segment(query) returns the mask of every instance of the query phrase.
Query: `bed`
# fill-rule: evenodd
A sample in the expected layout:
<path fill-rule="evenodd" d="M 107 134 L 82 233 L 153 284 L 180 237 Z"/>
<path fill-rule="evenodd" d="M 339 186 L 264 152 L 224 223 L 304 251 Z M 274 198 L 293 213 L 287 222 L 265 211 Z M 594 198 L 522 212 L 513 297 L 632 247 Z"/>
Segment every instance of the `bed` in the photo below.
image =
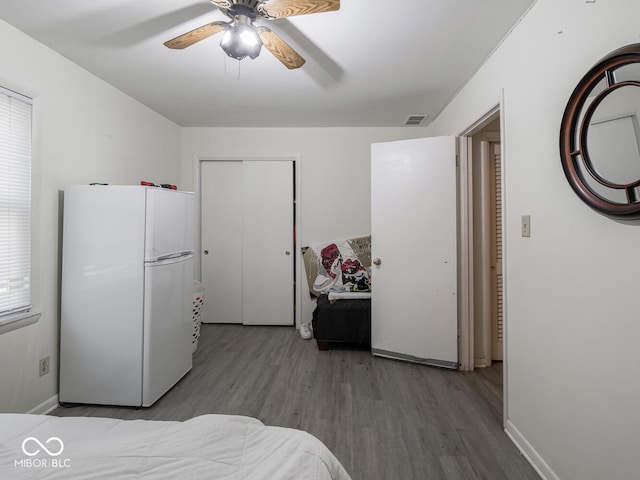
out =
<path fill-rule="evenodd" d="M 173 421 L 126 420 L 85 417 L 60 417 L 41 415 L 0 414 L 0 479 L 15 479 L 87 480 L 98 479 L 163 479 L 268 480 L 350 480 L 349 476 L 335 457 L 320 440 L 303 431 L 286 428 L 266 426 L 257 419 L 242 416 L 204 415 L 183 422 Z"/>

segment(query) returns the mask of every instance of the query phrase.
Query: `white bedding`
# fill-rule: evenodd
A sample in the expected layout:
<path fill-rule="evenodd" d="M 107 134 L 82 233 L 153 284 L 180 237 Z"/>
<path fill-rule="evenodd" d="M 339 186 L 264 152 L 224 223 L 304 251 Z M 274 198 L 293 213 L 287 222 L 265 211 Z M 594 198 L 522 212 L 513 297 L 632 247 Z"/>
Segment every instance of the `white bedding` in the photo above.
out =
<path fill-rule="evenodd" d="M 349 476 L 339 462 L 320 440 L 305 432 L 293 429 L 266 426 L 256 419 L 241 416 L 205 415 L 182 422 L 170 421 L 124 420 L 83 417 L 60 417 L 41 415 L 0 414 L 0 479 L 115 479 L 169 479 L 173 480 L 204 479 L 239 480 L 243 479 L 286 480 L 349 480 Z"/>
<path fill-rule="evenodd" d="M 351 291 L 347 292 L 328 292 L 328 299 L 331 301 L 342 299 L 371 299 L 371 292 L 358 292 Z"/>

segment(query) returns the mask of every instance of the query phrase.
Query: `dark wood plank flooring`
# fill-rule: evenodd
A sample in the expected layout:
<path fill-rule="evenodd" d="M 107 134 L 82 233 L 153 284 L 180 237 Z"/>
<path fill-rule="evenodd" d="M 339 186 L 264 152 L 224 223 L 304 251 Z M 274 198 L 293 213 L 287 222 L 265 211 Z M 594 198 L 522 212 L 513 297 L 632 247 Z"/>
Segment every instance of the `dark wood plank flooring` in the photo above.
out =
<path fill-rule="evenodd" d="M 502 430 L 502 365 L 467 373 L 444 370 L 373 357 L 365 350 L 345 346 L 319 352 L 314 341 L 302 340 L 295 329 L 288 327 L 252 327 L 233 325 L 203 325 L 192 371 L 152 407 L 140 409 L 102 406 L 77 406 L 59 407 L 51 413 L 60 416 L 97 416 L 127 419 L 182 420 L 208 413 L 236 414 L 256 417 L 266 424 L 305 430 L 322 440 L 343 464 L 353 480 L 476 479 L 498 480 L 539 479 L 537 475 Z"/>

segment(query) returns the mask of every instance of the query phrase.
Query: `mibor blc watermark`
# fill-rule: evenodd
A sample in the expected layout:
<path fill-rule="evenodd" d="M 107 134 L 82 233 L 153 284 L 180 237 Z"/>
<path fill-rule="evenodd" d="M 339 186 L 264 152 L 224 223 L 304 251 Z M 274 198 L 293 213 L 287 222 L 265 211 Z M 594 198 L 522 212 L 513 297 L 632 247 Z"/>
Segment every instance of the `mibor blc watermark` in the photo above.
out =
<path fill-rule="evenodd" d="M 22 451 L 26 457 L 14 460 L 14 467 L 19 468 L 34 468 L 38 469 L 47 468 L 69 468 L 72 461 L 68 458 L 59 458 L 64 450 L 64 443 L 59 437 L 50 437 L 43 443 L 38 439 L 34 437 L 28 437 L 23 440 L 21 447 Z"/>

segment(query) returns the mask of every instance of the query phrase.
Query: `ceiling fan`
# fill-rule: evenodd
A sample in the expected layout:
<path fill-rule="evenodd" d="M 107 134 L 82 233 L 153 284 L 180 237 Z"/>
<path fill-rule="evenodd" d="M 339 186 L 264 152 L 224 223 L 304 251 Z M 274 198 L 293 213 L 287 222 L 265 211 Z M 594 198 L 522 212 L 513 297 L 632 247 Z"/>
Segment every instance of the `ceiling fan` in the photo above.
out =
<path fill-rule="evenodd" d="M 228 56 L 240 60 L 248 56 L 253 59 L 258 56 L 263 45 L 282 63 L 289 69 L 295 69 L 300 67 L 306 62 L 299 54 L 278 35 L 265 26 L 255 26 L 254 21 L 276 19 L 299 15 L 334 11 L 340 9 L 340 0 L 209 0 L 229 17 L 230 21 L 215 21 L 183 34 L 164 43 L 166 47 L 173 49 L 183 49 L 220 32 L 224 32 L 220 45 Z"/>

